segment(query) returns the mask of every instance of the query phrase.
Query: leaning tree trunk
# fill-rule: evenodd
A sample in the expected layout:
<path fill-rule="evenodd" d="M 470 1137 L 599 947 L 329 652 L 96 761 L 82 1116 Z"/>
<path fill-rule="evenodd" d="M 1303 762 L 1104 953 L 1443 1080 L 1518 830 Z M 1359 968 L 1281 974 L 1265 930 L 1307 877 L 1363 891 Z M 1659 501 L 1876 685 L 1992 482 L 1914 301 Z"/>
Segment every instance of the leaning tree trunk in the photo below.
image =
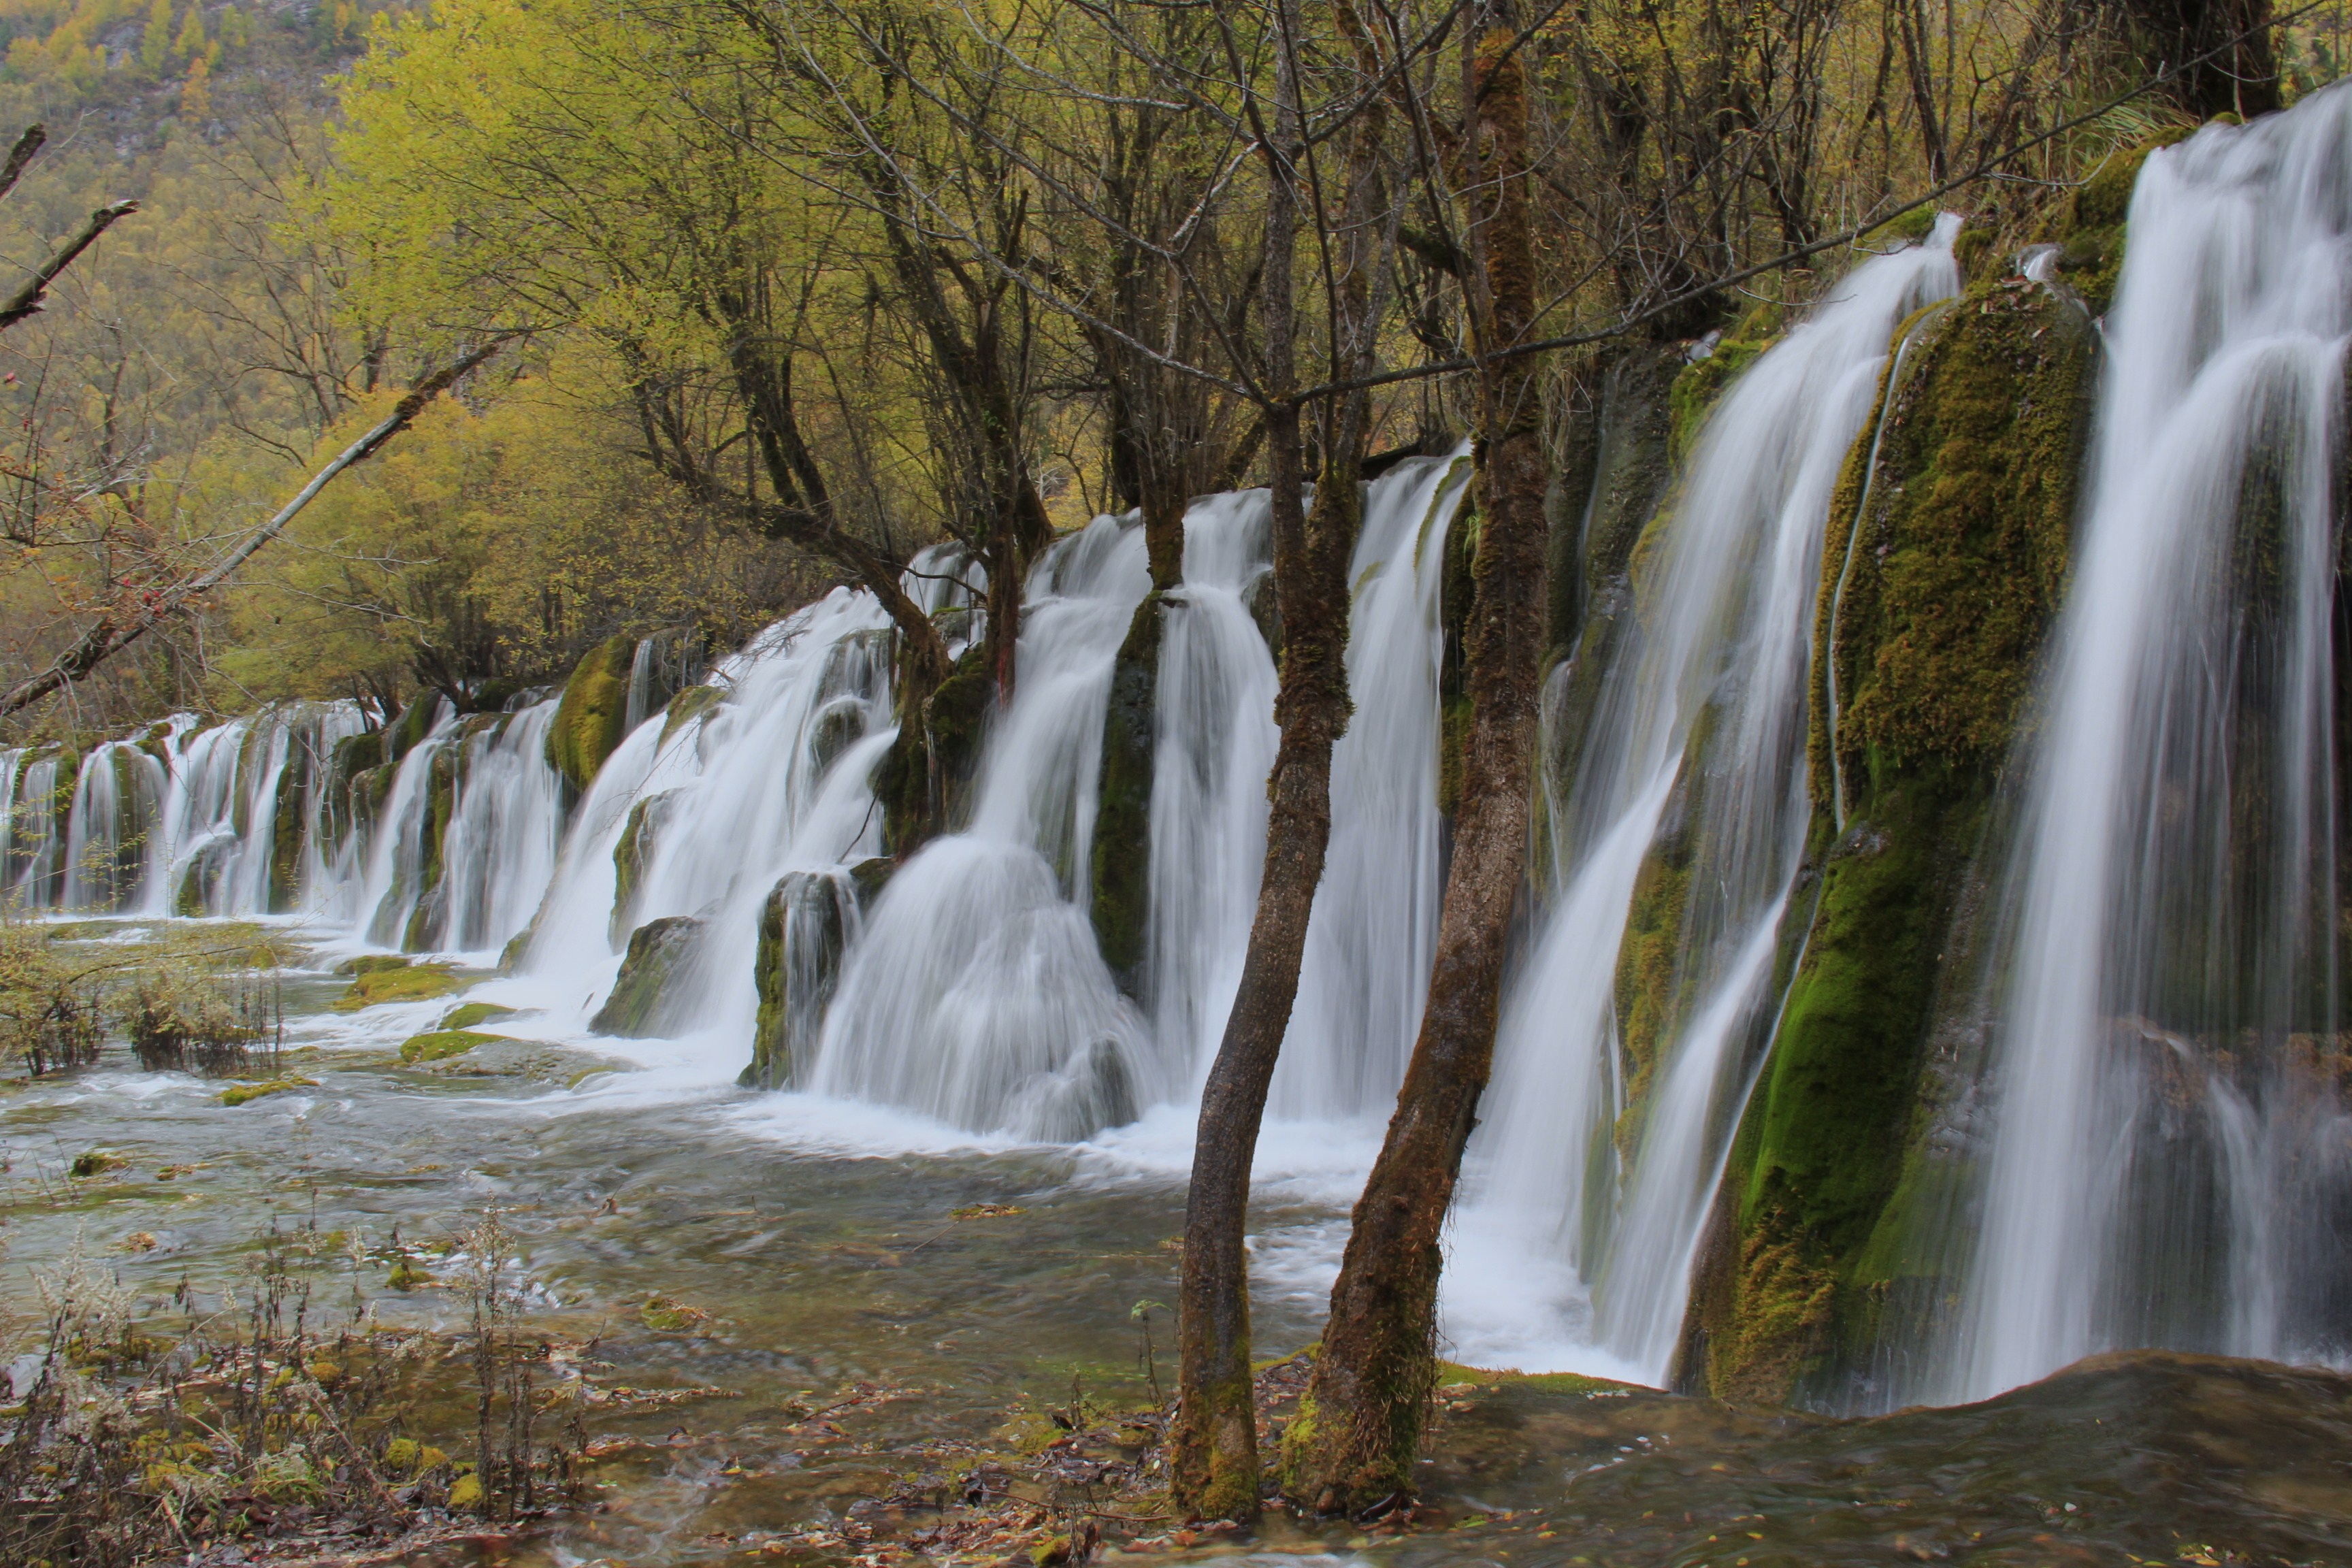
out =
<path fill-rule="evenodd" d="M 1477 478 L 1482 516 L 1466 656 L 1474 716 L 1465 755 L 1465 780 L 1425 1016 L 1383 1147 L 1358 1206 L 1310 1388 L 1284 1442 L 1286 1489 L 1320 1511 L 1360 1511 L 1411 1496 L 1424 1410 L 1432 1387 L 1441 1229 L 1491 1066 L 1507 939 L 1525 863 L 1545 599 L 1544 458 L 1534 356 L 1481 363 Z M 1485 354 L 1528 341 L 1536 314 L 1535 265 L 1528 208 L 1527 84 L 1511 25 L 1491 12 L 1467 61 L 1471 122 L 1462 142 L 1474 268 L 1465 283 Z"/>

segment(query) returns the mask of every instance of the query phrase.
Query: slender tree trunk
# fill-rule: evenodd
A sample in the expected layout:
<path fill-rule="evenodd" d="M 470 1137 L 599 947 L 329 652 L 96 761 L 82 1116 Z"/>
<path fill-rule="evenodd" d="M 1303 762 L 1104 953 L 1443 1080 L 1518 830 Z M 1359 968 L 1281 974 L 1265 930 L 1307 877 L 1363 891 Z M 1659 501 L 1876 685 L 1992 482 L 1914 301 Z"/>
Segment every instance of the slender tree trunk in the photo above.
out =
<path fill-rule="evenodd" d="M 1194 1516 L 1255 1519 L 1260 1504 L 1244 1242 L 1250 1172 L 1268 1089 L 1296 997 L 1311 907 L 1328 848 L 1332 751 L 1350 715 L 1345 654 L 1350 624 L 1347 569 L 1362 509 L 1358 474 L 1369 432 L 1369 396 L 1358 391 L 1325 409 L 1321 470 L 1311 511 L 1302 517 L 1301 419 L 1297 405 L 1280 401 L 1268 409 L 1275 583 L 1285 637 L 1276 714 L 1280 731 L 1258 902 L 1240 985 L 1202 1096 L 1188 1206 L 1179 1309 L 1181 1405 L 1171 1442 L 1177 1502 Z M 1382 210 L 1380 162 L 1384 115 L 1378 103 L 1358 115 L 1346 140 L 1341 209 L 1335 229 L 1322 214 L 1335 380 L 1360 374 L 1373 363 L 1381 286 L 1393 244 L 1394 215 Z M 1298 192 L 1287 162 L 1301 144 L 1298 83 L 1286 62 L 1280 73 L 1282 155 L 1273 160 L 1265 279 L 1268 382 L 1277 395 L 1295 385 L 1292 232 Z"/>
<path fill-rule="evenodd" d="M 1424 1020 L 1383 1148 L 1358 1205 L 1319 1356 L 1300 1415 L 1286 1436 L 1286 1480 L 1293 1496 L 1324 1511 L 1362 1511 L 1412 1494 L 1423 1414 L 1432 1385 L 1441 1228 L 1491 1066 L 1506 942 L 1525 863 L 1545 594 L 1544 464 L 1537 363 L 1528 356 L 1481 367 L 1477 482 L 1482 515 L 1466 661 L 1474 716 L 1465 758 L 1465 780 Z M 1536 311 L 1535 262 L 1528 209 L 1527 84 L 1508 16 L 1490 13 L 1468 61 L 1471 124 L 1464 143 L 1474 276 L 1465 281 L 1486 351 L 1527 337 Z"/>
<path fill-rule="evenodd" d="M 1317 676 L 1315 653 L 1330 642 L 1327 633 L 1286 645 L 1277 700 L 1281 721 L 1260 893 L 1242 976 L 1218 1053 L 1203 1088 L 1188 1199 L 1178 1307 L 1180 1405 L 1171 1436 L 1172 1491 L 1178 1506 L 1194 1517 L 1255 1518 L 1260 1501 L 1244 1237 L 1251 1164 L 1271 1076 L 1295 997 L 1307 917 L 1328 841 L 1328 734 L 1309 733 L 1315 705 L 1299 700 Z M 1297 217 L 1296 82 L 1285 68 L 1280 86 L 1279 147 L 1269 160 L 1262 320 L 1269 390 L 1280 397 L 1296 385 L 1295 230 Z M 1298 407 L 1280 402 L 1268 410 L 1274 586 L 1282 615 L 1312 620 L 1327 596 L 1317 591 L 1305 514 Z"/>

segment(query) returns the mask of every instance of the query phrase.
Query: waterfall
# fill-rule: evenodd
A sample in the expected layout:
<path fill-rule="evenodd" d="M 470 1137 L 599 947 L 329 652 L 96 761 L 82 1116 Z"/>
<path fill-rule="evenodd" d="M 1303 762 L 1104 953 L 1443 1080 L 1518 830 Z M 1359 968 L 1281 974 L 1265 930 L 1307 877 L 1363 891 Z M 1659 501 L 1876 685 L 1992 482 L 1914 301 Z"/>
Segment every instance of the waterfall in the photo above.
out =
<path fill-rule="evenodd" d="M 458 717 L 445 699 L 429 695 L 433 714 L 426 734 L 399 760 L 384 808 L 364 842 L 363 876 L 358 902 L 360 932 L 371 944 L 401 948 L 424 891 L 422 884 L 434 847 L 429 841 L 433 774 L 436 762 L 450 744 Z"/>
<path fill-rule="evenodd" d="M 2035 721 L 2021 742 L 2015 838 L 1986 988 L 1994 1123 L 1969 1279 L 1938 1392 L 1952 1399 L 1989 1396 L 2102 1348 L 2154 1343 L 2264 1357 L 2345 1352 L 2345 1116 L 2334 1087 L 2340 1040 L 2336 733 L 2345 716 L 2331 639 L 2343 635 L 2336 585 L 2346 336 L 2352 321 L 2352 94 L 2338 87 L 2244 129 L 2217 126 L 2147 158 L 2131 205 L 2076 563 Z"/>
<path fill-rule="evenodd" d="M 849 952 L 806 1085 L 820 1092 L 906 1107 L 965 1128 L 1055 1141 L 1082 1137 L 1169 1093 L 1183 1064 L 1153 1048 L 1141 1016 L 1111 983 L 1086 914 L 1104 711 L 1116 654 L 1150 585 L 1140 525 L 1105 516 L 1040 558 L 1026 586 L 1013 700 L 992 721 L 980 765 L 971 828 L 930 842 L 896 871 Z"/>
<path fill-rule="evenodd" d="M 1351 614 L 1347 661 L 1353 713 L 1332 754 L 1331 831 L 1324 872 L 1312 906 L 1297 996 L 1267 1104 L 1272 1115 L 1307 1118 L 1356 1117 L 1385 1113 L 1394 1097 L 1418 1030 L 1433 959 L 1440 900 L 1437 687 L 1442 647 L 1439 604 L 1448 530 L 1467 485 L 1469 463 L 1460 458 L 1403 463 L 1370 487 L 1349 571 Z"/>
<path fill-rule="evenodd" d="M 1685 480 L 1638 559 L 1634 628 L 1615 646 L 1574 780 L 1552 782 L 1559 876 L 1533 950 L 1507 988 L 1486 1121 L 1473 1143 L 1445 1312 L 1460 1354 L 1543 1355 L 1663 1382 L 1677 1339 L 1696 1241 L 1769 1020 L 1778 933 L 1800 866 L 1808 816 L 1804 752 L 1806 687 L 1829 499 L 1842 464 L 1866 420 L 1895 324 L 1960 283 L 1949 248 L 1958 220 L 1944 216 L 1928 243 L 1864 262 L 1733 384 L 1700 436 Z M 1630 922 L 1641 917 L 1672 946 L 1643 960 L 1670 965 L 1672 1005 L 1642 1038 L 1621 1036 L 1617 987 Z"/>
<path fill-rule="evenodd" d="M 467 952 L 496 952 L 528 925 L 551 879 L 563 826 L 561 776 L 545 760 L 546 736 L 559 703 L 550 698 L 511 714 L 500 714 L 466 737 L 455 773 L 449 820 L 442 839 L 441 919 L 421 945 Z"/>
<path fill-rule="evenodd" d="M 767 629 L 705 678 L 709 698 L 641 724 L 609 758 L 579 805 L 520 968 L 561 1013 L 586 1017 L 609 994 L 628 934 L 659 919 L 694 921 L 685 967 L 667 984 L 662 1033 L 708 1036 L 740 1067 L 756 1008 L 752 959 L 761 903 L 785 874 L 846 867 L 879 853 L 879 814 L 867 780 L 891 740 L 887 618 L 869 594 L 842 589 Z"/>
<path fill-rule="evenodd" d="M 1268 809 L 1265 786 L 1279 740 L 1273 715 L 1277 673 L 1254 610 L 1271 605 L 1268 491 L 1254 490 L 1198 500 L 1187 512 L 1181 589 L 1169 599 L 1155 693 L 1155 750 L 1150 815 L 1150 997 L 1154 1037 L 1180 1075 L 1203 1072 L 1214 1057 L 1238 984 L 1257 898 Z"/>
<path fill-rule="evenodd" d="M 9 779 L 5 862 L 0 862 L 0 889 L 18 910 L 29 912 L 49 909 L 58 902 L 65 865 L 67 802 L 60 802 L 60 752 L 55 748 L 21 748 L 5 753 Z"/>
<path fill-rule="evenodd" d="M 62 909 L 110 913 L 125 906 L 136 896 L 146 862 L 145 842 L 164 787 L 163 764 L 134 742 L 124 741 L 101 744 L 86 755 L 74 793 L 68 826 Z"/>

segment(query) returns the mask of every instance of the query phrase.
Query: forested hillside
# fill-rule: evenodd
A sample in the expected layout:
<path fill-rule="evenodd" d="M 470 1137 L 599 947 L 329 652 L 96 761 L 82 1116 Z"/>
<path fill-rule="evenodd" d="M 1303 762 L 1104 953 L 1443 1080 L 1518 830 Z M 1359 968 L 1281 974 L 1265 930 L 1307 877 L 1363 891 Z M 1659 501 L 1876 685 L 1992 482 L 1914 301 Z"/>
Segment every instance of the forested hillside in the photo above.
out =
<path fill-rule="evenodd" d="M 361 695 L 386 714 L 421 687 L 460 700 L 557 679 L 601 639 L 681 626 L 719 649 L 835 581 L 888 581 L 919 545 L 946 536 L 1018 556 L 1087 516 L 1265 477 L 1264 172 L 1244 153 L 1249 73 L 1271 62 L 1265 17 L 1187 10 L 1151 22 L 1046 5 L 981 19 L 956 11 L 455 1 L 433 8 L 16 3 L 6 15 L 5 116 L 49 135 L 5 205 L 6 255 L 28 267 L 103 202 L 139 202 L 63 274 L 41 311 L 0 339 L 12 424 L 0 682 L 16 687 L 102 620 L 123 620 L 204 568 L 436 365 L 494 340 L 500 349 L 379 458 L 335 482 L 283 538 L 74 687 L 5 719 L 16 735 L 81 733 L 178 708 L 227 712 L 287 696 Z M 2333 74 L 2333 13 L 2298 11 L 2277 34 L 2283 77 L 2224 68 L 2274 47 L 2257 15 L 2065 6 L 1792 4 L 1542 9 L 1524 18 L 1535 99 L 1539 336 L 1579 341 L 1535 381 L 1548 440 L 1565 454 L 1612 357 L 1627 342 L 1684 342 L 1817 291 L 1875 221 L 1937 193 L 1971 213 L 1969 244 L 2011 247 L 2039 236 L 2052 195 L 2159 126 L 2290 98 Z M 1426 446 L 1469 426 L 1462 357 L 1473 350 L 1452 218 L 1425 194 L 1405 200 L 1371 269 L 1360 350 L 1327 288 L 1300 306 L 1294 386 L 1376 368 L 1364 450 Z M 1355 78 L 1384 48 L 1444 95 L 1433 24 L 1401 11 L 1353 43 L 1349 13 L 1313 19 L 1299 67 L 1309 144 L 1384 108 Z M 1425 183 L 1449 153 L 1402 117 L 1387 127 L 1386 179 Z M 1308 280 L 1350 221 L 1318 184 L 1296 263 Z M 1319 467 L 1336 405 L 1308 399 L 1307 462 Z"/>

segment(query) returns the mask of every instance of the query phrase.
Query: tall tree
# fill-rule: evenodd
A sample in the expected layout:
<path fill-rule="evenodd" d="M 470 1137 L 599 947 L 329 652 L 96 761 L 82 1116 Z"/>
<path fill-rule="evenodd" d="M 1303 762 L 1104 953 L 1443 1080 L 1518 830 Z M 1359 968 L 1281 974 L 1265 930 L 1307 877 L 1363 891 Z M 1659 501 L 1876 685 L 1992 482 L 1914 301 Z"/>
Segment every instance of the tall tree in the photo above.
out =
<path fill-rule="evenodd" d="M 1514 352 L 1535 337 L 1538 304 L 1530 164 L 1529 88 L 1517 18 L 1508 0 L 1490 0 L 1465 37 L 1464 123 L 1455 144 L 1456 184 L 1467 206 L 1465 290 L 1478 353 L 1475 459 L 1480 515 L 1466 653 L 1468 690 L 1474 706 L 1462 798 L 1424 1018 L 1383 1146 L 1359 1204 L 1309 1388 L 1285 1443 L 1287 1490 L 1319 1511 L 1356 1511 L 1412 1494 L 1423 1415 L 1432 1388 L 1441 1229 L 1491 1066 L 1507 933 L 1525 868 L 1544 616 L 1546 472 L 1538 356 Z"/>
<path fill-rule="evenodd" d="M 1285 637 L 1276 710 L 1280 739 L 1268 790 L 1270 809 L 1259 897 L 1238 990 L 1202 1094 L 1188 1200 L 1179 1302 L 1181 1409 L 1171 1436 L 1173 1488 L 1181 1504 L 1197 1516 L 1255 1519 L 1260 1503 L 1244 1238 L 1251 1166 L 1270 1084 L 1297 994 L 1310 911 L 1329 841 L 1331 752 L 1350 715 L 1345 654 L 1349 622 L 1347 566 L 1360 514 L 1360 470 L 1370 436 L 1368 391 L 1358 385 L 1318 404 L 1321 466 L 1311 511 L 1304 508 L 1294 339 L 1298 335 L 1296 237 L 1302 215 L 1315 219 L 1313 268 L 1322 280 L 1331 382 L 1356 383 L 1373 366 L 1399 220 L 1383 168 L 1386 118 L 1370 40 L 1350 0 L 1330 5 L 1340 57 L 1331 67 L 1360 94 L 1339 138 L 1339 167 L 1324 171 L 1307 135 L 1300 13 L 1293 0 L 1274 0 L 1275 79 L 1271 103 L 1251 100 L 1268 189 L 1262 312 L 1276 588 Z"/>

